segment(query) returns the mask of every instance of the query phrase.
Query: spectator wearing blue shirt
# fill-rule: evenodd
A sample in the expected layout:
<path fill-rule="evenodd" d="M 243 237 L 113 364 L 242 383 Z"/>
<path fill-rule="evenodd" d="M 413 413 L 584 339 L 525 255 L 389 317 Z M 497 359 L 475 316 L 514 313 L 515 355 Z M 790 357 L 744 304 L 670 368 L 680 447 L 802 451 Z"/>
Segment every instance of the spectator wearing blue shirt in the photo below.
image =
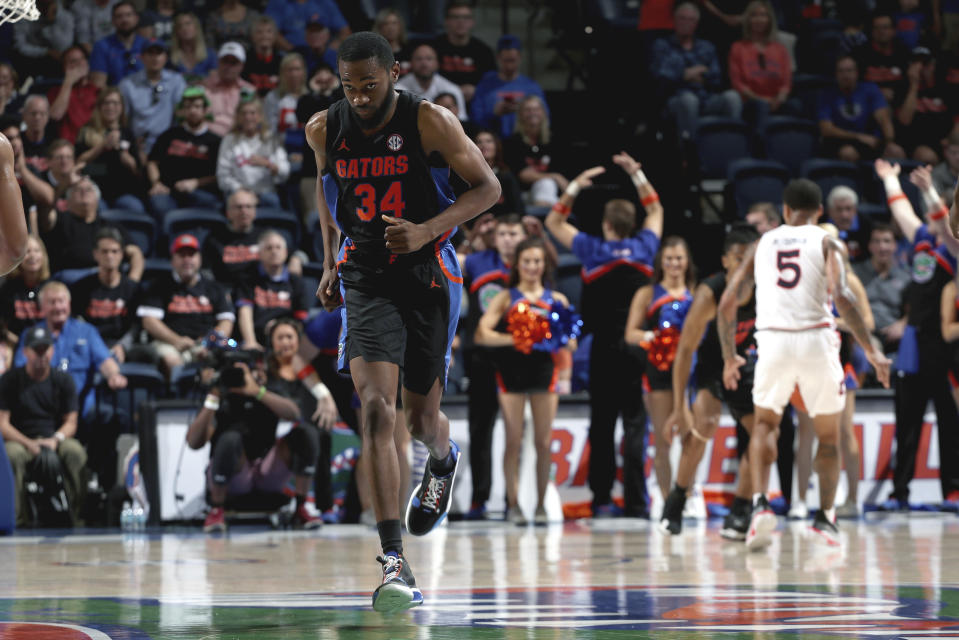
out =
<path fill-rule="evenodd" d="M 112 480 L 116 473 L 115 452 L 116 424 L 104 405 L 99 413 L 95 407 L 94 378 L 98 371 L 111 389 L 118 390 L 127 387 L 127 379 L 120 371 L 120 367 L 94 326 L 71 316 L 71 295 L 67 285 L 57 281 L 49 281 L 40 289 L 39 296 L 42 319 L 36 326 L 45 327 L 54 338 L 52 368 L 68 373 L 74 381 L 78 396 L 80 429 L 78 437 L 87 447 L 91 469 L 98 473 L 103 486 L 112 487 Z M 21 337 L 14 365 L 19 368 L 27 363 L 23 348 L 28 328 Z"/>
<path fill-rule="evenodd" d="M 147 45 L 143 52 L 144 69 L 124 78 L 118 86 L 123 96 L 131 130 L 138 140 L 139 147 L 145 155 L 149 153 L 157 137 L 172 126 L 175 110 L 186 88 L 186 82 L 180 73 L 165 69 L 168 58 L 168 46 L 163 40 L 155 40 Z"/>
<path fill-rule="evenodd" d="M 722 76 L 716 47 L 709 41 L 697 38 L 695 34 L 700 20 L 700 11 L 693 2 L 682 2 L 674 10 L 674 34 L 667 38 L 661 38 L 653 43 L 650 70 L 667 99 L 666 108 L 676 118 L 677 132 L 681 142 L 693 139 L 700 115 L 709 115 L 739 118 L 742 112 L 742 99 L 734 89 L 722 90 Z"/>
<path fill-rule="evenodd" d="M 854 164 L 861 159 L 871 159 L 879 156 L 901 158 L 905 157 L 903 149 L 894 142 L 894 131 L 890 108 L 878 86 L 868 82 L 859 82 L 857 61 L 851 56 L 841 56 L 836 63 L 836 86 L 825 90 L 820 96 L 817 113 L 826 154 Z"/>
<path fill-rule="evenodd" d="M 522 46 L 519 39 L 512 35 L 504 35 L 499 38 L 497 45 L 497 56 L 498 70 L 486 72 L 476 87 L 471 106 L 474 121 L 479 125 L 491 129 L 504 139 L 512 135 L 516 127 L 516 115 L 520 102 L 528 95 L 538 95 L 546 105 L 545 95 L 540 85 L 530 78 L 520 73 L 521 55 Z"/>
<path fill-rule="evenodd" d="M 306 46 L 296 47 L 295 51 L 301 54 L 307 67 L 307 76 L 311 78 L 321 64 L 326 64 L 332 69 L 337 69 L 337 51 L 330 47 L 331 32 L 328 26 L 317 22 L 307 24 L 305 36 Z"/>
<path fill-rule="evenodd" d="M 334 0 L 269 0 L 264 13 L 273 18 L 280 30 L 278 41 L 278 48 L 283 51 L 289 51 L 297 47 L 307 46 L 306 29 L 310 23 L 323 23 L 335 34 L 334 45 L 336 45 L 351 33 L 348 23 Z"/>
<path fill-rule="evenodd" d="M 150 41 L 136 33 L 140 19 L 132 2 L 122 0 L 113 6 L 112 19 L 115 30 L 113 34 L 99 40 L 94 44 L 90 59 L 91 81 L 101 89 L 108 85 L 115 86 L 125 77 L 143 68 L 141 53 Z"/>
<path fill-rule="evenodd" d="M 608 517 L 617 514 L 610 500 L 616 471 L 614 428 L 621 413 L 624 426 L 624 506 L 627 516 L 648 517 L 644 469 L 646 416 L 642 398 L 642 376 L 645 366 L 638 350 L 626 344 L 624 338 L 630 303 L 636 291 L 650 282 L 653 260 L 658 250 L 663 227 L 663 210 L 658 196 L 641 169 L 641 165 L 626 153 L 619 153 L 612 160 L 631 177 L 646 212 L 643 229 L 635 236 L 636 208 L 629 200 L 611 199 L 604 207 L 601 238 L 581 232 L 567 220 L 577 193 L 606 170 L 602 167 L 589 168 L 572 181 L 546 218 L 546 227 L 558 242 L 573 251 L 583 264 L 583 283 L 582 312 L 586 329 L 593 334 L 589 363 L 589 386 L 591 418 L 589 436 L 591 451 L 589 483 L 593 495 L 592 508 L 594 517 Z"/>

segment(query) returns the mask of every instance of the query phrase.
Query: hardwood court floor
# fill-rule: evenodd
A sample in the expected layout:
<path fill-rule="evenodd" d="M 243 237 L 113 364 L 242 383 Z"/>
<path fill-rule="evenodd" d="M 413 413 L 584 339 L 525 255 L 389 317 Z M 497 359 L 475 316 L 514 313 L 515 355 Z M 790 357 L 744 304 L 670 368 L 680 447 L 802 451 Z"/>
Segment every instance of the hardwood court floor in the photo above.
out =
<path fill-rule="evenodd" d="M 192 530 L 134 535 L 17 536 L 0 540 L 0 639 L 253 639 L 508 638 L 513 639 L 676 638 L 959 638 L 959 518 L 954 514 L 871 514 L 866 520 L 841 522 L 842 547 L 823 547 L 807 534 L 806 524 L 781 522 L 775 543 L 763 553 L 748 553 L 741 544 L 723 541 L 718 534 L 719 521 L 688 522 L 681 537 L 667 538 L 637 520 L 578 521 L 550 527 L 521 529 L 498 523 L 454 523 L 423 538 L 406 537 L 406 553 L 426 600 L 421 609 L 386 617 L 370 610 L 370 593 L 378 582 L 376 532 L 360 526 L 328 526 L 314 533 L 268 531 L 237 527 L 224 537 L 207 537 Z"/>

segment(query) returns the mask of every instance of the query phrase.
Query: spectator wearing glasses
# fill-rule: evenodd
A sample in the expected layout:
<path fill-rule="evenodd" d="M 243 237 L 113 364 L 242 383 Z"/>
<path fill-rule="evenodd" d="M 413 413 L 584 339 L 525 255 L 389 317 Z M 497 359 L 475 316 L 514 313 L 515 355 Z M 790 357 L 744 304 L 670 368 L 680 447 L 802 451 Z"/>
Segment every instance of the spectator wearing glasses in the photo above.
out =
<path fill-rule="evenodd" d="M 143 68 L 141 53 L 150 41 L 137 33 L 139 18 L 134 4 L 128 0 L 122 0 L 113 6 L 112 19 L 115 33 L 97 41 L 93 47 L 90 64 L 92 82 L 101 88 L 108 86 L 115 86 L 125 77 Z"/>
<path fill-rule="evenodd" d="M 137 140 L 127 123 L 123 97 L 119 89 L 110 87 L 101 92 L 91 120 L 79 133 L 76 146 L 77 161 L 84 164 L 84 173 L 100 187 L 102 202 L 108 207 L 142 212 L 146 211 L 142 198 L 145 194 L 142 187 L 143 165 Z"/>
<path fill-rule="evenodd" d="M 180 101 L 187 87 L 183 75 L 165 68 L 168 60 L 168 45 L 160 40 L 155 40 L 147 45 L 143 52 L 144 69 L 129 76 L 120 82 L 119 87 L 124 99 L 129 117 L 130 128 L 138 141 L 143 154 L 149 154 L 158 136 L 169 128 L 173 122 L 176 107 Z"/>

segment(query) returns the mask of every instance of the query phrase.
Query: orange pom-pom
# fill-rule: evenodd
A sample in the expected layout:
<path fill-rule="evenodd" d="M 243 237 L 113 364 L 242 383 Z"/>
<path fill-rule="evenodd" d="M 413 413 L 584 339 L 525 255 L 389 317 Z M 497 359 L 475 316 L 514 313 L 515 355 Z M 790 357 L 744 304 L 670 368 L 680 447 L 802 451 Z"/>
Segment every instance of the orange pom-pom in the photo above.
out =
<path fill-rule="evenodd" d="M 680 330 L 672 326 L 656 330 L 654 338 L 647 348 L 647 355 L 649 362 L 653 364 L 658 371 L 667 371 L 670 367 L 675 357 L 680 334 Z"/>
<path fill-rule="evenodd" d="M 514 347 L 525 355 L 532 352 L 534 345 L 550 338 L 551 334 L 549 322 L 547 318 L 533 310 L 528 303 L 520 302 L 507 314 L 507 329 L 513 337 Z"/>

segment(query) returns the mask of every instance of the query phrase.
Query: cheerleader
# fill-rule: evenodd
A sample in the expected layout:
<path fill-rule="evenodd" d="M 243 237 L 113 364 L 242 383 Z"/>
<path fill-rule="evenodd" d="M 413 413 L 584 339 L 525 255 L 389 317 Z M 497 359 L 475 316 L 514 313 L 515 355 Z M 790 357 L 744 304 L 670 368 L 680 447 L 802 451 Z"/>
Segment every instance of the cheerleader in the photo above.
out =
<path fill-rule="evenodd" d="M 569 302 L 564 295 L 546 287 L 547 275 L 552 272 L 552 264 L 542 239 L 534 237 L 523 241 L 517 247 L 507 289 L 496 295 L 479 322 L 475 338 L 477 344 L 490 347 L 503 347 L 495 357 L 499 392 L 498 397 L 506 429 L 506 443 L 504 460 L 507 500 L 506 520 L 521 525 L 529 523 L 518 506 L 519 461 L 522 444 L 525 402 L 528 397 L 532 412 L 536 453 L 537 501 L 534 522 L 539 525 L 547 522 L 544 500 L 551 463 L 550 449 L 552 425 L 558 407 L 557 374 L 552 354 L 538 344 L 534 344 L 518 330 L 514 333 L 508 332 L 508 318 L 521 312 L 525 305 L 536 314 L 547 315 L 555 302 L 568 308 Z M 575 340 L 563 347 L 575 350 Z"/>
<path fill-rule="evenodd" d="M 673 411 L 672 364 L 682 325 L 692 301 L 691 289 L 694 285 L 694 268 L 690 259 L 688 246 L 682 238 L 673 235 L 664 240 L 654 260 L 653 283 L 638 289 L 632 300 L 625 330 L 625 340 L 628 345 L 638 345 L 648 350 L 643 384 L 646 408 L 653 427 L 655 450 L 654 468 L 662 496 L 667 497 L 672 479 L 669 457 L 671 434 L 665 431 L 666 420 Z"/>

